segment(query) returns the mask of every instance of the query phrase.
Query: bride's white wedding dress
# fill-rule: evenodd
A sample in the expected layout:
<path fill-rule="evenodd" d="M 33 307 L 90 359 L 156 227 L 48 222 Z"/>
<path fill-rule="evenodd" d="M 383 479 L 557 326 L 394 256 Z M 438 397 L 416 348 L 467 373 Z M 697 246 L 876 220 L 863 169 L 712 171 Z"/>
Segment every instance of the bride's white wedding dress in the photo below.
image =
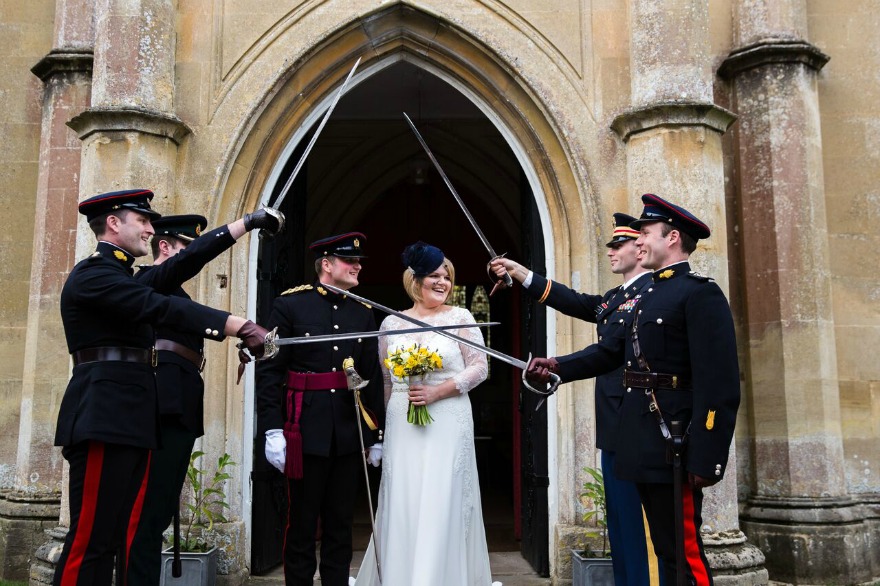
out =
<path fill-rule="evenodd" d="M 474 445 L 473 417 L 467 392 L 487 378 L 486 354 L 434 333 L 423 334 L 391 335 L 380 338 L 380 359 L 384 360 L 388 349 L 417 343 L 439 352 L 443 361 L 443 368 L 425 375 L 425 384 L 432 386 L 452 377 L 461 394 L 427 405 L 434 422 L 425 426 L 410 425 L 406 418 L 409 404 L 407 381 L 391 376 L 383 366 L 387 404 L 382 475 L 378 498 L 376 534 L 372 537 L 355 584 L 359 586 L 379 586 L 376 565 L 375 542 L 378 538 L 383 586 L 488 586 L 492 584 L 481 504 Z M 468 310 L 454 307 L 424 321 L 437 325 L 475 322 Z M 412 324 L 390 315 L 381 325 L 382 331 L 409 328 Z M 449 332 L 483 344 L 479 327 Z"/>

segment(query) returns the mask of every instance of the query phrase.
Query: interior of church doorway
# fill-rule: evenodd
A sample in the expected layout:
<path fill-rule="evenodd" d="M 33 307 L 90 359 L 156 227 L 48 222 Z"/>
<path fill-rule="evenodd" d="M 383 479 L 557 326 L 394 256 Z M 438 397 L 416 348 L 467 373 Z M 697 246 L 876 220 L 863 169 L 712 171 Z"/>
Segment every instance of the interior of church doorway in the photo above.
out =
<path fill-rule="evenodd" d="M 440 247 L 456 266 L 455 304 L 469 308 L 477 319 L 503 322 L 487 333 L 489 346 L 519 357 L 545 349 L 544 308 L 524 299 L 518 287 L 488 297 L 491 286 L 486 274 L 487 253 L 403 118 L 403 110 L 410 115 L 494 248 L 543 272 L 544 250 L 535 202 L 525 176 L 510 146 L 483 113 L 450 84 L 406 61 L 397 62 L 350 89 L 337 106 L 281 207 L 289 221 L 287 232 L 275 239 L 262 241 L 258 258 L 257 319 L 266 321 L 274 298 L 287 288 L 314 282 L 315 276 L 308 243 L 325 236 L 355 230 L 366 233 L 366 258 L 356 293 L 398 310 L 412 305 L 402 288 L 401 252 L 406 245 L 420 239 Z M 547 532 L 546 408 L 535 415 L 534 399 L 521 393 L 517 370 L 491 359 L 489 379 L 470 393 L 474 416 L 477 458 L 484 517 L 490 551 L 521 551 L 539 573 L 549 575 Z M 259 575 L 279 564 L 284 494 L 281 476 L 265 463 L 262 438 L 256 438 L 254 458 L 252 572 Z M 355 549 L 365 549 L 371 531 L 363 486 L 356 516 Z M 274 189 L 274 202 L 315 129 L 313 127 L 292 154 Z M 373 497 L 378 493 L 379 471 L 370 467 Z M 377 311 L 377 324 L 386 317 Z"/>

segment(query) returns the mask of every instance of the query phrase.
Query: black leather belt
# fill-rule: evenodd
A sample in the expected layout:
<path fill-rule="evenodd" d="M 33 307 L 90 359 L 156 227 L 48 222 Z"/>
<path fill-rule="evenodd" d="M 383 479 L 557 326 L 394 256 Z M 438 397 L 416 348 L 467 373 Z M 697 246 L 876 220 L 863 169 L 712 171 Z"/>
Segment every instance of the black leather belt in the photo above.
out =
<path fill-rule="evenodd" d="M 163 351 L 169 351 L 178 355 L 192 363 L 202 372 L 205 364 L 205 359 L 201 354 L 184 345 L 178 343 L 171 340 L 163 339 L 157 339 L 155 345 L 156 350 Z"/>
<path fill-rule="evenodd" d="M 623 380 L 623 386 L 653 389 L 676 390 L 691 390 L 691 382 L 689 378 L 677 375 L 652 372 L 640 372 L 625 370 Z"/>
<path fill-rule="evenodd" d="M 72 353 L 73 362 L 75 366 L 85 363 L 104 361 L 115 361 L 141 363 L 156 366 L 156 352 L 154 348 L 145 349 L 143 348 L 119 347 L 96 347 L 80 350 Z"/>

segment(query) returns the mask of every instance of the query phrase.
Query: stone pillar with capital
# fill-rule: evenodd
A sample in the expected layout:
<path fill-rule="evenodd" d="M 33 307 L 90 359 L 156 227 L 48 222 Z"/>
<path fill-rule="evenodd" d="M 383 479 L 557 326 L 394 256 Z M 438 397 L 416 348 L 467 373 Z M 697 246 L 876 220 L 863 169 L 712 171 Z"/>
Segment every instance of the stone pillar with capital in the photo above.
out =
<path fill-rule="evenodd" d="M 746 379 L 751 421 L 748 493 L 742 516 L 743 528 L 753 542 L 769 553 L 767 565 L 772 580 L 790 583 L 862 583 L 871 579 L 872 532 L 866 509 L 848 495 L 845 478 L 834 324 L 831 299 L 830 259 L 826 216 L 817 75 L 829 58 L 808 41 L 806 1 L 744 0 L 736 3 L 736 46 L 718 72 L 731 81 L 740 123 L 737 129 L 742 254 L 749 259 L 749 270 L 744 276 L 745 322 L 748 333 L 749 368 Z"/>
<path fill-rule="evenodd" d="M 169 0 L 110 0 L 95 16 L 96 28 L 91 106 L 68 122 L 82 141 L 82 171 L 80 191 L 83 198 L 105 191 L 143 187 L 152 189 L 156 195 L 152 206 L 163 213 L 173 213 L 178 145 L 189 129 L 174 113 L 176 38 L 175 26 L 176 2 Z M 93 245 L 84 231 L 77 250 L 83 253 Z"/>
<path fill-rule="evenodd" d="M 644 193 L 655 193 L 687 208 L 707 223 L 713 232 L 711 238 L 701 242 L 691 261 L 696 270 L 715 279 L 724 290 L 728 290 L 728 246 L 722 142 L 722 136 L 736 119 L 733 114 L 715 104 L 713 96 L 713 74 L 709 52 L 709 9 L 707 0 L 630 0 L 631 82 L 632 108 L 616 117 L 611 127 L 626 144 L 628 184 L 633 213 L 640 211 L 639 196 Z M 739 527 L 735 470 L 735 449 L 732 445 L 730 463 L 724 481 L 706 491 L 702 535 L 716 584 L 765 584 L 767 580 L 763 553 L 748 542 Z"/>

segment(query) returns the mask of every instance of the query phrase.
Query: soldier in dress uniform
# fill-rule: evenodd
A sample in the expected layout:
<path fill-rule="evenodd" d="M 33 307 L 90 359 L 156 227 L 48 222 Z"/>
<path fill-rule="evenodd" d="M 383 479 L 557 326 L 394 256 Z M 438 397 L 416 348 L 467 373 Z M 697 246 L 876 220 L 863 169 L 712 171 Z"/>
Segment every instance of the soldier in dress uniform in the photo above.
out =
<path fill-rule="evenodd" d="M 157 448 L 158 418 L 153 325 L 164 326 L 172 324 L 180 330 L 218 340 L 232 334 L 240 338 L 253 355 L 262 356 L 267 331 L 248 320 L 177 297 L 166 296 L 135 280 L 131 272 L 134 258 L 148 253 L 148 241 L 154 232 L 150 221 L 160 216 L 148 205 L 154 194 L 145 188 L 101 194 L 81 202 L 79 212 L 85 215 L 98 240 L 96 253 L 74 266 L 62 290 L 60 307 L 67 343 L 74 364 L 72 376 L 63 397 L 57 422 L 55 440 L 69 464 L 70 527 L 53 577 L 55 585 L 110 585 L 116 557 L 118 576 L 124 576 L 130 538 L 125 534 L 133 509 L 139 508 L 138 494 L 145 481 L 149 450 Z"/>
<path fill-rule="evenodd" d="M 635 242 L 640 233 L 628 225 L 637 219 L 624 213 L 613 213 L 614 225 L 612 237 L 606 245 L 612 273 L 623 276 L 624 284 L 608 291 L 602 296 L 577 292 L 566 286 L 536 274 L 508 258 L 494 259 L 491 264 L 492 269 L 500 278 L 506 272 L 522 284 L 530 296 L 566 315 L 596 324 L 599 341 L 609 337 L 623 338 L 632 321 L 642 290 L 651 280 L 650 271 L 640 266 Z M 623 362 L 614 371 L 597 377 L 595 387 L 596 445 L 601 451 L 601 466 L 606 497 L 606 519 L 616 586 L 642 586 L 651 584 L 650 567 L 657 563 L 644 521 L 638 492 L 634 483 L 620 480 L 614 475 L 615 443 L 620 405 L 623 394 L 622 378 Z"/>
<path fill-rule="evenodd" d="M 158 365 L 156 371 L 159 400 L 160 428 L 160 448 L 151 453 L 145 497 L 137 524 L 128 530 L 135 531 L 127 567 L 127 585 L 132 586 L 152 586 L 160 582 L 163 534 L 179 507 L 179 499 L 195 440 L 204 434 L 203 421 L 203 405 L 204 385 L 201 375 L 204 365 L 204 332 L 193 333 L 180 330 L 175 326 L 157 326 L 155 330 Z M 270 209 L 260 209 L 234 222 L 203 234 L 208 221 L 201 215 L 164 216 L 152 222 L 155 232 L 151 244 L 154 261 L 152 265 L 141 266 L 135 276 L 138 281 L 151 287 L 159 293 L 189 299 L 181 285 L 197 274 L 208 263 L 230 247 L 248 231 L 259 228 L 273 235 L 282 228 L 284 218 L 280 212 Z"/>
<path fill-rule="evenodd" d="M 362 390 L 362 401 L 378 420 L 373 431 L 364 425 L 364 445 L 369 446 L 371 463 L 377 467 L 381 456 L 381 420 L 385 410 L 376 338 L 365 338 L 314 344 L 281 346 L 277 357 L 256 365 L 258 429 L 266 434 L 266 455 L 268 462 L 287 475 L 289 507 L 283 554 L 285 581 L 288 586 L 312 585 L 316 567 L 315 538 L 320 517 L 321 531 L 320 575 L 323 586 L 347 586 L 352 555 L 352 533 L 353 511 L 362 457 L 353 394 L 349 392 L 342 364 L 347 357 L 352 357 L 359 372 L 370 384 Z M 357 231 L 322 239 L 309 245 L 316 257 L 317 283 L 286 290 L 275 301 L 267 327 L 278 328 L 279 338 L 376 330 L 372 309 L 341 294 L 334 294 L 321 285 L 326 283 L 346 290 L 358 284 L 365 236 Z"/>
<path fill-rule="evenodd" d="M 710 237 L 710 229 L 690 212 L 655 195 L 643 194 L 644 212 L 631 226 L 641 231 L 636 243 L 641 252 L 640 264 L 653 271 L 651 285 L 643 290 L 632 327 L 627 330 L 625 339 L 607 338 L 586 349 L 567 356 L 534 359 L 528 370 L 531 380 L 546 381 L 550 372 L 557 372 L 564 382 L 590 377 L 612 370 L 625 360 L 624 391 L 617 437 L 615 471 L 619 478 L 636 482 L 658 556 L 663 560 L 667 584 L 676 583 L 677 553 L 681 553 L 681 568 L 688 583 L 703 586 L 713 583 L 700 535 L 703 489 L 720 481 L 726 470 L 740 396 L 739 371 L 731 310 L 722 291 L 712 280 L 691 270 L 688 260 L 698 240 Z M 676 539 L 676 509 L 683 515 L 680 539 Z M 676 474 L 682 486 L 680 499 L 675 498 Z"/>

